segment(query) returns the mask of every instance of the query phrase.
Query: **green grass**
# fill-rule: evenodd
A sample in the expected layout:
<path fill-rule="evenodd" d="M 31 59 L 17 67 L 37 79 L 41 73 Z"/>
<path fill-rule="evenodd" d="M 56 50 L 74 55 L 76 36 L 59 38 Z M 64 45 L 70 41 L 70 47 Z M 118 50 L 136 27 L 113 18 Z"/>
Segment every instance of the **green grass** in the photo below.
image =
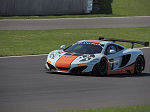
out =
<path fill-rule="evenodd" d="M 142 106 L 134 106 L 120 107 L 114 107 L 106 108 L 96 109 L 82 110 L 77 110 L 63 111 L 54 111 L 57 112 L 150 112 L 150 105 L 144 105 Z"/>
<path fill-rule="evenodd" d="M 112 9 L 113 7 L 113 13 L 114 15 L 123 16 L 150 16 L 150 0 L 113 0 Z"/>
<path fill-rule="evenodd" d="M 0 19 L 46 19 L 63 18 L 81 18 L 98 17 L 109 17 L 116 16 L 114 17 L 119 16 L 150 16 L 150 0 L 113 0 L 112 6 L 113 12 L 113 14 L 92 14 L 76 15 L 68 15 L 52 16 L 8 16 L 10 17 L 6 16 L 0 16 Z"/>
<path fill-rule="evenodd" d="M 37 54 L 43 54 L 48 53 L 52 50 L 57 49 L 59 49 L 60 45 L 65 44 L 68 46 L 80 40 L 91 39 L 98 39 L 99 36 L 101 36 L 109 38 L 116 38 L 133 40 L 146 41 L 150 41 L 150 27 L 143 27 L 139 28 L 111 28 L 83 29 L 70 29 L 50 30 L 20 30 L 14 31 L 0 30 L 0 56 L 20 55 Z M 129 47 L 129 44 L 124 43 L 122 44 L 128 47 Z"/>
<path fill-rule="evenodd" d="M 112 17 L 116 15 L 109 14 L 111 15 L 107 14 L 84 14 L 82 15 L 65 15 L 51 16 L 0 16 L 0 19 L 52 19 L 67 18 L 85 18 L 100 17 Z"/>

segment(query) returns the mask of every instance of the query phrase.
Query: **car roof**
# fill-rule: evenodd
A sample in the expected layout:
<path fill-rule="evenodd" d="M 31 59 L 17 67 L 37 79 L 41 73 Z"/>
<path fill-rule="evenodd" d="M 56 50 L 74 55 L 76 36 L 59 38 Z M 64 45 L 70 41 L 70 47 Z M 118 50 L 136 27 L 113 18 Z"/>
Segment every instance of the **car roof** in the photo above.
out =
<path fill-rule="evenodd" d="M 95 43 L 100 44 L 98 43 L 102 44 L 113 43 L 113 42 L 108 41 L 96 40 L 80 40 L 82 41 L 78 41 L 78 43 L 83 43 L 84 42 L 91 43 Z"/>
<path fill-rule="evenodd" d="M 103 45 L 103 47 L 108 44 L 114 44 L 124 48 L 127 48 L 121 45 L 110 41 L 96 40 L 82 40 L 80 41 L 76 42 L 79 43 L 84 43 L 84 42 L 96 44 L 101 44 L 102 47 Z"/>

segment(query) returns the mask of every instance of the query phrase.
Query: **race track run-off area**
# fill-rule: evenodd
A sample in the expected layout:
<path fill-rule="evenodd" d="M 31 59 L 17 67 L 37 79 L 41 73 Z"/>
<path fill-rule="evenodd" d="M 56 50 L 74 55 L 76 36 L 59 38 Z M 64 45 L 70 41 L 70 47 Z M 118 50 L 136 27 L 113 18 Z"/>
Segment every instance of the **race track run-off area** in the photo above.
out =
<path fill-rule="evenodd" d="M 150 104 L 150 87 L 149 89 L 150 81 L 150 68 L 149 70 L 150 62 L 150 49 L 147 48 L 143 50 L 146 60 L 146 68 L 141 75 L 133 75 L 135 76 L 124 74 L 126 75 L 112 75 L 108 77 L 97 77 L 90 75 L 86 74 L 82 75 L 60 74 L 61 73 L 53 74 L 49 73 L 45 70 L 44 66 L 46 59 L 46 55 L 37 56 L 15 57 L 0 58 L 0 101 L 0 112 L 43 112 L 57 110 L 61 110 L 84 109 L 91 109 L 96 108 L 116 106 L 137 105 Z"/>
<path fill-rule="evenodd" d="M 55 19 L 24 19 L 14 20 L 8 19 L 0 20 L 0 30 L 41 30 L 58 29 L 65 29 L 82 28 L 110 28 L 127 27 L 145 27 L 150 26 L 150 16 L 136 16 L 134 17 L 105 17 L 87 18 L 73 18 Z"/>

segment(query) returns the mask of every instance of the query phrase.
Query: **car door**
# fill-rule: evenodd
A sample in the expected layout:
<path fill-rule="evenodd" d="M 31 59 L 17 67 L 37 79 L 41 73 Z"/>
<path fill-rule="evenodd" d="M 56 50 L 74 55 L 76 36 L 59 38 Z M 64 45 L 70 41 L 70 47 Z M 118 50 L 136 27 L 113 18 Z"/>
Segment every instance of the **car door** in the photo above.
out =
<path fill-rule="evenodd" d="M 109 62 L 111 66 L 111 70 L 115 70 L 120 68 L 122 61 L 123 52 L 123 48 L 120 48 L 120 46 L 113 44 L 109 44 L 111 45 L 108 45 L 105 51 L 105 54 L 106 56 L 109 60 Z"/>

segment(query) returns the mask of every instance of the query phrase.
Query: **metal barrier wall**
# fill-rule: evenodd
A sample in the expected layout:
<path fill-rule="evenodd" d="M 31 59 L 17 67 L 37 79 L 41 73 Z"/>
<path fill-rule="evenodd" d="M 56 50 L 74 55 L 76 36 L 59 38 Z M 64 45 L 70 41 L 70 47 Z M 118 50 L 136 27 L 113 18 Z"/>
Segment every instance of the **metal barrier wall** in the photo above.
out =
<path fill-rule="evenodd" d="M 1 16 L 22 15 L 47 15 L 64 14 L 81 14 L 86 12 L 87 8 L 87 0 L 0 0 L 0 14 Z"/>

